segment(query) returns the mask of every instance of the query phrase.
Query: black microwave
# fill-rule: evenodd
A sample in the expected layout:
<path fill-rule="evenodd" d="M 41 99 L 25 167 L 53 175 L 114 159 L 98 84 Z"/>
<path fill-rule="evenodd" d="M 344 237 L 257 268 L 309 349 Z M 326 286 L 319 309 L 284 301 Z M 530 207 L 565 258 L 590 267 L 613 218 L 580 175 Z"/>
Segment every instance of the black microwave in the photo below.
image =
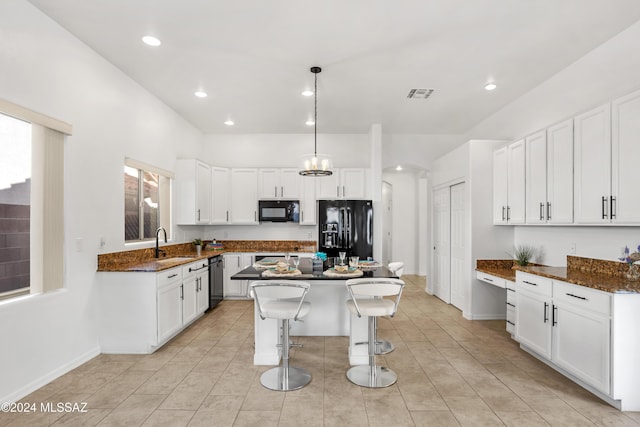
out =
<path fill-rule="evenodd" d="M 299 214 L 300 210 L 299 205 L 299 201 L 295 200 L 279 201 L 259 201 L 259 222 L 299 222 Z"/>

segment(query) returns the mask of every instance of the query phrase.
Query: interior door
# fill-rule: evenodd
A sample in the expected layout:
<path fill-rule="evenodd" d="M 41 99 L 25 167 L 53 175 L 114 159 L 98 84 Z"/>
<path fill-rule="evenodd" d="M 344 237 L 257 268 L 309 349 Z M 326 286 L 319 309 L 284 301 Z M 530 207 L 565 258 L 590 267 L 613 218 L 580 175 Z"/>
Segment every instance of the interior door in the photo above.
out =
<path fill-rule="evenodd" d="M 462 310 L 466 301 L 464 281 L 465 277 L 465 238 L 466 234 L 465 229 L 465 183 L 461 183 L 450 187 L 450 262 L 451 304 Z"/>
<path fill-rule="evenodd" d="M 450 238 L 450 188 L 447 187 L 433 192 L 434 228 L 433 232 L 434 240 L 434 259 L 433 290 L 435 295 L 447 303 L 450 303 L 451 297 L 450 270 L 451 241 Z"/>

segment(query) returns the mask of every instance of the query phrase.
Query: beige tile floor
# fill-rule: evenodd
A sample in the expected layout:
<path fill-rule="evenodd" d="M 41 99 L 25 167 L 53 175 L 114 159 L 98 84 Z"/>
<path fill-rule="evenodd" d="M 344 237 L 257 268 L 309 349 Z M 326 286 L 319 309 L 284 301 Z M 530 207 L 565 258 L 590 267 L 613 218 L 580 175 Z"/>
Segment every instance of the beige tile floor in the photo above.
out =
<path fill-rule="evenodd" d="M 302 390 L 284 393 L 264 389 L 259 382 L 260 373 L 269 368 L 252 365 L 253 325 L 253 307 L 250 301 L 225 301 L 153 355 L 101 355 L 27 396 L 23 402 L 42 402 L 87 402 L 87 413 L 66 413 L 0 414 L 0 426 L 138 426 L 323 426 L 498 426 L 586 426 L 590 425 L 623 426 L 640 425 L 640 413 L 619 412 L 522 351 L 504 330 L 504 321 L 466 321 L 457 309 L 424 292 L 425 277 L 403 276 L 407 284 L 397 317 L 379 322 L 379 335 L 392 341 L 397 349 L 392 353 L 380 358 L 380 362 L 394 369 L 399 377 L 397 384 L 385 389 L 364 389 L 350 384 L 344 375 L 348 365 L 347 337 L 303 337 L 304 348 L 294 350 L 292 364 L 308 368 L 313 376 L 312 382 Z"/>

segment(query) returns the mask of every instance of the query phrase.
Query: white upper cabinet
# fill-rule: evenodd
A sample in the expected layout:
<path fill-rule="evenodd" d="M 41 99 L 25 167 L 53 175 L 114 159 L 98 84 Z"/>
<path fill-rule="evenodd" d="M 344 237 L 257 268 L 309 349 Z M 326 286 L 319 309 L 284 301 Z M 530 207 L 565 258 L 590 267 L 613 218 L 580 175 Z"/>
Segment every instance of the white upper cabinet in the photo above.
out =
<path fill-rule="evenodd" d="M 508 169 L 507 148 L 506 146 L 494 151 L 493 156 L 493 224 L 506 224 L 506 216 L 508 185 Z"/>
<path fill-rule="evenodd" d="M 611 215 L 613 223 L 622 224 L 640 224 L 640 190 L 638 190 L 638 171 L 640 167 L 640 90 L 631 94 L 613 101 L 612 106 L 612 168 Z"/>
<path fill-rule="evenodd" d="M 300 176 L 298 170 L 293 168 L 287 168 L 283 169 L 275 168 L 262 168 L 258 170 L 258 195 L 260 200 L 276 200 L 280 199 L 287 200 L 296 200 L 300 198 Z"/>
<path fill-rule="evenodd" d="M 211 220 L 211 224 L 225 224 L 229 223 L 229 197 L 230 173 L 228 168 L 223 168 L 213 166 L 215 167 L 211 167 L 211 178 L 212 182 L 211 187 L 212 201 Z"/>
<path fill-rule="evenodd" d="M 368 189 L 368 168 L 339 168 L 341 169 L 334 169 L 332 176 L 314 178 L 317 180 L 316 197 L 319 200 L 350 199 L 367 199 L 371 198 Z"/>
<path fill-rule="evenodd" d="M 300 217 L 299 222 L 300 225 L 315 225 L 316 223 L 317 208 L 316 197 L 316 178 L 312 177 L 301 177 Z"/>
<path fill-rule="evenodd" d="M 607 104 L 575 117 L 574 121 L 575 131 L 575 163 L 574 180 L 575 222 L 579 224 L 599 224 L 611 222 L 611 112 L 610 105 Z"/>
<path fill-rule="evenodd" d="M 546 223 L 547 219 L 547 138 L 546 131 L 542 131 L 525 138 L 526 152 L 526 220 L 527 224 L 539 224 Z"/>
<path fill-rule="evenodd" d="M 524 224 L 525 218 L 525 140 L 520 140 L 495 151 L 493 157 L 493 216 L 494 224 Z"/>
<path fill-rule="evenodd" d="M 549 128 L 545 131 L 538 132 L 526 138 L 526 224 L 571 224 L 573 220 L 573 120 L 568 120 Z"/>
<path fill-rule="evenodd" d="M 231 168 L 231 204 L 230 223 L 235 224 L 254 225 L 258 224 L 258 217 L 257 213 L 258 203 L 258 171 L 254 168 Z"/>
<path fill-rule="evenodd" d="M 176 161 L 176 176 L 174 183 L 177 200 L 177 224 L 208 224 L 210 221 L 211 199 L 211 173 L 209 165 L 198 160 L 192 159 L 180 159 Z"/>
<path fill-rule="evenodd" d="M 552 224 L 571 224 L 573 220 L 573 177 L 574 143 L 573 120 L 569 119 L 547 129 L 547 223 Z"/>

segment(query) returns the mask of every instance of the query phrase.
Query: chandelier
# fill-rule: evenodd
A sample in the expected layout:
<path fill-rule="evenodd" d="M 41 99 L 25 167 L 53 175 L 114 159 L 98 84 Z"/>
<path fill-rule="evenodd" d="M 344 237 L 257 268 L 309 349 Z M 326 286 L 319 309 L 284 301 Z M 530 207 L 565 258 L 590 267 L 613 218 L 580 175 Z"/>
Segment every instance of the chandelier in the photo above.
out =
<path fill-rule="evenodd" d="M 310 70 L 314 75 L 314 153 L 304 158 L 303 163 L 303 168 L 299 172 L 300 175 L 305 176 L 327 176 L 332 175 L 332 168 L 331 159 L 325 155 L 318 155 L 317 150 L 317 81 L 318 75 L 321 71 L 321 68 L 313 66 Z"/>

